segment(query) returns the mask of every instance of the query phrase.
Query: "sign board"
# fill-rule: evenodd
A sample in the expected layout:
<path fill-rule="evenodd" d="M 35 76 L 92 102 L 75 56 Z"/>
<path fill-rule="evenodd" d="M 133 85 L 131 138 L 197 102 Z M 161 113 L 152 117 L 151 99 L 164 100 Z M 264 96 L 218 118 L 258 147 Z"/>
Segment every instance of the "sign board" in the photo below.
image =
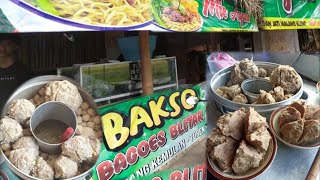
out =
<path fill-rule="evenodd" d="M 257 25 L 255 19 L 251 17 L 243 10 L 239 7 L 235 6 L 233 0 L 224 1 L 220 0 L 138 0 L 108 1 L 98 2 L 91 4 L 91 1 L 67 1 L 59 0 L 55 1 L 43 0 L 0 0 L 0 6 L 3 13 L 0 17 L 0 28 L 1 32 L 13 32 L 13 28 L 6 28 L 1 26 L 8 26 L 8 23 L 1 23 L 6 19 L 20 32 L 37 32 L 60 31 L 82 31 L 86 30 L 103 31 L 112 31 L 123 30 L 127 31 L 136 30 L 148 30 L 157 32 L 161 31 L 186 32 L 190 32 L 237 31 L 258 31 Z"/>
<path fill-rule="evenodd" d="M 156 172 L 164 165 L 170 162 L 177 155 L 193 145 L 192 144 L 205 135 L 206 125 L 206 119 L 205 104 L 201 102 L 195 105 L 190 105 L 186 103 L 186 98 L 190 96 L 195 96 L 201 99 L 204 98 L 204 92 L 199 84 L 191 88 L 174 91 L 168 91 L 123 102 L 102 108 L 100 110 L 105 138 L 102 148 L 100 156 L 95 166 L 92 177 L 94 179 L 139 179 Z M 205 171 L 201 165 L 202 170 L 197 169 L 202 172 Z"/>
<path fill-rule="evenodd" d="M 308 0 L 304 1 L 300 0 L 263 0 L 264 6 L 264 16 L 262 21 L 260 27 L 266 30 L 289 29 L 313 29 L 320 28 L 320 4 L 318 0 Z"/>

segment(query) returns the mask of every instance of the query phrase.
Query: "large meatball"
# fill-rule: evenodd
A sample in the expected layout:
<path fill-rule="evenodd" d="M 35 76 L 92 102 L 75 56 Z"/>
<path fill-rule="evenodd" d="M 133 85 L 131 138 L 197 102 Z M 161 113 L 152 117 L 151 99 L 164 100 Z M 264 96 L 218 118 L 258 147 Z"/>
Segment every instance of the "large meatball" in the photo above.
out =
<path fill-rule="evenodd" d="M 54 179 L 54 172 L 52 167 L 41 157 L 39 157 L 35 165 L 32 170 L 32 174 L 33 176 L 41 179 L 50 180 Z"/>
<path fill-rule="evenodd" d="M 62 155 L 69 157 L 73 160 L 79 163 L 88 159 L 92 157 L 94 152 L 92 148 L 90 143 L 90 139 L 86 137 L 80 136 L 75 136 L 62 144 Z"/>
<path fill-rule="evenodd" d="M 39 154 L 39 147 L 35 140 L 32 136 L 26 136 L 19 138 L 13 145 L 13 149 L 16 150 L 14 149 L 27 148 L 31 148 L 35 150 L 36 154 Z"/>
<path fill-rule="evenodd" d="M 27 119 L 30 118 L 35 109 L 35 107 L 33 103 L 26 99 L 21 99 L 14 101 L 9 107 L 8 112 L 8 116 L 16 120 L 21 124 L 24 124 Z"/>
<path fill-rule="evenodd" d="M 231 71 L 230 81 L 228 83 L 229 86 L 236 84 L 240 84 L 246 79 L 259 76 L 259 70 L 257 66 L 253 63 L 253 61 L 246 58 L 247 59 L 242 60 L 238 63 L 234 65 L 233 69 Z"/>
<path fill-rule="evenodd" d="M 291 67 L 287 65 L 280 65 L 273 71 L 272 72 L 270 76 L 270 82 L 273 88 L 277 87 L 278 86 L 282 87 L 284 91 L 284 94 L 294 94 L 300 89 L 302 85 L 299 74 Z"/>
<path fill-rule="evenodd" d="M 11 151 L 10 154 L 9 159 L 13 165 L 23 172 L 29 175 L 34 166 L 38 155 L 35 149 L 31 148 L 22 148 Z"/>
<path fill-rule="evenodd" d="M 16 140 L 22 136 L 23 136 L 23 130 L 21 125 L 15 120 L 8 117 L 4 117 L 0 122 L 0 140 L 1 144 L 7 144 L 11 142 L 15 142 Z"/>
<path fill-rule="evenodd" d="M 63 156 L 61 156 L 54 162 L 55 178 L 70 178 L 76 176 L 78 170 L 78 166 L 76 162 L 72 160 L 67 157 Z"/>
<path fill-rule="evenodd" d="M 54 101 L 58 101 L 68 105 L 75 111 L 79 108 L 82 103 L 83 100 L 76 86 L 68 81 L 66 80 L 62 81 L 55 81 L 48 83 L 45 87 L 45 98 L 48 100 Z"/>

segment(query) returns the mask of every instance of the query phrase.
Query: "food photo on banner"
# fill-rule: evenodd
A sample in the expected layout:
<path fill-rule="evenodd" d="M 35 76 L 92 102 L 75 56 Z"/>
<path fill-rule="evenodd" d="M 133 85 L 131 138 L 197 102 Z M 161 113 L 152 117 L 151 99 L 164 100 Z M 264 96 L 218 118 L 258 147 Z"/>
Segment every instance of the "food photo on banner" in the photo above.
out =
<path fill-rule="evenodd" d="M 217 0 L 139 0 L 109 1 L 93 2 L 89 0 L 79 1 L 81 0 L 70 1 L 56 0 L 58 1 L 38 0 L 31 1 L 29 0 L 6 0 L 0 2 L 0 6 L 4 13 L 4 19 L 6 18 L 22 32 L 28 32 L 32 29 L 37 29 L 40 31 L 61 31 L 94 30 L 102 31 L 109 30 L 148 30 L 158 32 L 166 31 L 181 32 L 193 32 L 200 31 L 204 32 L 225 31 L 245 31 L 254 32 L 258 31 L 256 20 L 256 15 L 250 11 L 250 13 L 243 9 L 241 5 L 232 0 L 225 1 Z M 52 28 L 43 29 L 42 26 Z M 59 28 L 55 26 L 61 24 Z"/>

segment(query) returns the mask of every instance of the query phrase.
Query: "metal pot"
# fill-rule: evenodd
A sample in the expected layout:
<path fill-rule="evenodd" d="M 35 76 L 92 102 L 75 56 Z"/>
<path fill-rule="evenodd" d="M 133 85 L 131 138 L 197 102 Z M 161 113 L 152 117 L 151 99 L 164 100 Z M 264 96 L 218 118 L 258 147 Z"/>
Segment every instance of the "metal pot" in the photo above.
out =
<path fill-rule="evenodd" d="M 40 76 L 29 80 L 22 84 L 10 97 L 2 110 L 1 114 L 1 118 L 3 118 L 6 114 L 7 116 L 8 108 L 13 101 L 19 99 L 32 99 L 35 94 L 39 92 L 39 90 L 43 87 L 48 83 L 53 81 L 66 80 L 67 80 L 77 86 L 78 90 L 82 97 L 84 101 L 88 102 L 89 106 L 97 110 L 97 107 L 95 102 L 93 98 L 87 93 L 85 89 L 81 87 L 78 83 L 74 82 L 72 79 L 62 76 L 49 75 L 47 76 Z M 28 175 L 21 171 L 12 164 L 7 157 L 3 155 L 5 153 L 1 153 L 6 162 L 8 166 L 14 173 L 20 177 L 25 180 L 41 180 L 41 179 Z M 81 174 L 72 178 L 67 179 L 69 180 L 81 180 L 86 179 L 85 177 L 89 175 L 93 167 L 92 168 Z"/>
<path fill-rule="evenodd" d="M 300 78 L 302 86 L 301 87 L 299 91 L 289 99 L 271 104 L 244 104 L 231 101 L 222 97 L 215 92 L 215 90 L 222 86 L 225 86 L 229 80 L 233 66 L 229 67 L 221 70 L 215 74 L 212 78 L 210 82 L 211 93 L 213 97 L 216 102 L 218 109 L 224 113 L 228 112 L 232 112 L 237 110 L 242 107 L 247 108 L 252 107 L 259 113 L 263 116 L 267 117 L 268 118 L 274 110 L 279 108 L 279 107 L 288 105 L 294 101 L 298 100 L 301 98 L 303 91 L 302 87 L 303 87 L 303 82 L 301 76 Z M 263 68 L 267 70 L 269 76 L 273 70 L 279 66 L 279 64 L 264 62 L 255 61 L 254 63 L 260 68 Z"/>

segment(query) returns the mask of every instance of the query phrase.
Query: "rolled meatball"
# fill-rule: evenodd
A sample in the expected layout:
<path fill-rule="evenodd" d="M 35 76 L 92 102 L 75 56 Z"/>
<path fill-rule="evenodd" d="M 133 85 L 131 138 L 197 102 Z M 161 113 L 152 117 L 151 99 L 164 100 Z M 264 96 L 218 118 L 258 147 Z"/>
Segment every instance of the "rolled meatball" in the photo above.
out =
<path fill-rule="evenodd" d="M 24 124 L 28 118 L 30 118 L 35 109 L 35 105 L 33 103 L 26 99 L 20 99 L 15 101 L 9 106 L 8 111 L 8 116 L 16 120 L 21 124 Z"/>
<path fill-rule="evenodd" d="M 32 136 L 26 136 L 19 138 L 13 145 L 13 149 L 16 150 L 14 149 L 26 148 L 30 148 L 34 149 L 36 154 L 35 153 L 36 157 L 39 153 L 39 147 L 35 140 Z"/>
<path fill-rule="evenodd" d="M 33 148 L 22 148 L 11 151 L 10 154 L 9 159 L 13 165 L 23 172 L 29 175 L 34 166 L 37 158 L 37 154 Z"/>
<path fill-rule="evenodd" d="M 69 158 L 64 156 L 61 156 L 55 161 L 54 166 L 55 174 L 55 178 L 69 178 L 73 177 L 77 175 L 78 167 L 77 163 Z"/>
<path fill-rule="evenodd" d="M 270 82 L 273 88 L 280 86 L 283 88 L 285 94 L 295 94 L 301 87 L 302 86 L 299 74 L 295 71 L 295 69 L 287 65 L 280 65 L 271 73 L 270 78 Z"/>
<path fill-rule="evenodd" d="M 41 157 L 39 157 L 35 165 L 32 170 L 32 175 L 35 177 L 42 179 L 49 180 L 53 180 L 54 178 L 54 171 L 52 167 Z"/>
<path fill-rule="evenodd" d="M 21 125 L 15 120 L 8 117 L 4 117 L 0 122 L 0 140 L 1 144 L 7 144 L 15 141 L 22 136 L 23 136 L 23 130 Z"/>
<path fill-rule="evenodd" d="M 74 136 L 74 137 L 70 139 L 62 144 L 62 155 L 69 157 L 73 160 L 79 163 L 88 159 L 92 157 L 93 155 L 93 150 L 90 144 L 90 139 L 86 137 L 80 136 Z"/>
<path fill-rule="evenodd" d="M 83 100 L 76 86 L 68 81 L 66 80 L 62 81 L 55 81 L 48 83 L 45 87 L 45 98 L 52 101 L 58 101 L 68 105 L 75 111 L 80 107 L 83 101 Z"/>

